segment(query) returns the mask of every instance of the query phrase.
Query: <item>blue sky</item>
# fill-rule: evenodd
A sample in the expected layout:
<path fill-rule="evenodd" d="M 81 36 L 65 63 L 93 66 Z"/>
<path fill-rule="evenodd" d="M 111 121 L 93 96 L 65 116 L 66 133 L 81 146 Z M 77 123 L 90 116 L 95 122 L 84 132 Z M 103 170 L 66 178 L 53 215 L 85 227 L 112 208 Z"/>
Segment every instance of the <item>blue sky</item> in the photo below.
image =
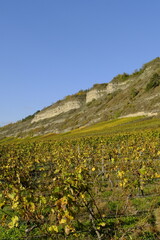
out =
<path fill-rule="evenodd" d="M 143 64 L 159 56 L 160 56 L 160 33 L 159 29 L 160 19 L 160 0 L 153 0 L 77 0 L 0 0 L 0 109 L 0 125 L 19 120 L 53 103 L 69 94 L 73 94 L 82 89 L 87 89 L 96 83 L 110 82 L 115 75 L 125 72 L 131 73 L 136 69 L 141 68 Z"/>

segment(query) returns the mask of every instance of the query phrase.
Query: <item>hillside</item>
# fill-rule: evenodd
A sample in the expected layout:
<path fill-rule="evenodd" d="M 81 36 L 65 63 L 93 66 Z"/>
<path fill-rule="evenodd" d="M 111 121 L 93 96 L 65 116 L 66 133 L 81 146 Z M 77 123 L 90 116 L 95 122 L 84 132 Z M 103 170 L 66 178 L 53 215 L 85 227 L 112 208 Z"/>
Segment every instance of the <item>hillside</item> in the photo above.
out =
<path fill-rule="evenodd" d="M 145 240 L 149 239 L 154 240 L 160 239 L 160 137 L 160 59 L 158 58 L 144 65 L 142 69 L 130 75 L 125 73 L 117 75 L 110 83 L 96 84 L 90 89 L 71 95 L 40 111 L 16 123 L 5 126 L 0 129 L 0 218 L 0 240 L 9 239 L 15 240 L 19 239 L 78 240 L 114 240 L 121 239 Z"/>
<path fill-rule="evenodd" d="M 96 84 L 90 89 L 83 91 L 79 91 L 78 93 L 65 97 L 64 99 L 57 102 L 16 123 L 10 124 L 0 128 L 0 138 L 9 137 L 21 137 L 42 135 L 50 133 L 64 133 L 75 129 L 89 126 L 95 123 L 128 116 L 147 116 L 151 118 L 155 117 L 159 119 L 160 113 L 160 58 L 157 58 L 146 64 L 139 70 L 130 75 L 126 73 L 120 74 L 115 77 L 108 83 Z"/>

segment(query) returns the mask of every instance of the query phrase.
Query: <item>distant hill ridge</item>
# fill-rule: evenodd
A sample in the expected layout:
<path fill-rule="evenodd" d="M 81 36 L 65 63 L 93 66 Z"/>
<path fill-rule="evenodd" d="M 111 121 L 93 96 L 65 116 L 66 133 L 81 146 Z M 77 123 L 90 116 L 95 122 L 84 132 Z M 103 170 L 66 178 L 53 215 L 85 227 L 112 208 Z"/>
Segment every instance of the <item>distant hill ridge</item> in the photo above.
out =
<path fill-rule="evenodd" d="M 90 125 L 94 123 L 124 116 L 144 115 L 153 116 L 160 116 L 160 59 L 159 57 L 146 64 L 139 70 L 130 75 L 126 73 L 120 74 L 113 78 L 111 82 L 108 83 L 96 84 L 90 89 L 84 91 L 82 90 L 75 94 L 70 95 L 46 108 L 20 121 L 0 128 L 0 138 L 11 136 L 16 136 L 20 137 L 41 135 L 49 133 L 60 133 L 69 131 L 73 129 Z"/>

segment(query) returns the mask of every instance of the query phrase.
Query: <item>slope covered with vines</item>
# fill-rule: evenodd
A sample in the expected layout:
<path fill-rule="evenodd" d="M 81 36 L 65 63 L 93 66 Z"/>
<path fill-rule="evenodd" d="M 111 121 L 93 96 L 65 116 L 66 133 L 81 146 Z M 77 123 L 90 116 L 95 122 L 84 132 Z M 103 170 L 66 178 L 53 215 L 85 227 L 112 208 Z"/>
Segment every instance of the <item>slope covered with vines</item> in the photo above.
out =
<path fill-rule="evenodd" d="M 137 133 L 126 133 L 110 136 L 96 136 L 71 139 L 34 141 L 26 141 L 15 144 L 0 144 L 0 151 L 0 230 L 1 234 L 0 239 L 71 239 L 82 239 L 86 240 L 97 239 L 101 240 L 112 239 L 160 239 L 160 224 L 158 220 L 160 215 L 160 187 L 159 183 L 160 175 L 160 132 L 150 130 Z"/>

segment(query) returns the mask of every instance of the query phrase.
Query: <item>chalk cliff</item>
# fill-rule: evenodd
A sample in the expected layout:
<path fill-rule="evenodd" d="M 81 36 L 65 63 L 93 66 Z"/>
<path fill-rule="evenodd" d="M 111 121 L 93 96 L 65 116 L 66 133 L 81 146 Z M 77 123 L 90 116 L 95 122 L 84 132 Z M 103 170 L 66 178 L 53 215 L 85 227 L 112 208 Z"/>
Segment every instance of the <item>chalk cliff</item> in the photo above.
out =
<path fill-rule="evenodd" d="M 66 101 L 64 101 L 57 106 L 54 106 L 54 105 L 50 107 L 45 110 L 40 111 L 38 114 L 36 114 L 32 121 L 32 123 L 48 118 L 49 118 L 59 115 L 59 114 L 67 112 L 71 110 L 80 108 L 82 104 L 81 103 L 81 102 L 77 100 L 73 100 L 71 101 L 64 102 Z"/>
<path fill-rule="evenodd" d="M 129 84 L 129 83 L 124 82 L 126 83 L 109 83 L 103 88 L 105 89 L 97 89 L 96 86 L 94 87 L 89 91 L 88 92 L 86 96 L 86 103 L 88 103 L 95 99 L 96 100 L 104 96 L 105 95 L 112 93 L 118 90 L 123 90 L 127 88 Z"/>

